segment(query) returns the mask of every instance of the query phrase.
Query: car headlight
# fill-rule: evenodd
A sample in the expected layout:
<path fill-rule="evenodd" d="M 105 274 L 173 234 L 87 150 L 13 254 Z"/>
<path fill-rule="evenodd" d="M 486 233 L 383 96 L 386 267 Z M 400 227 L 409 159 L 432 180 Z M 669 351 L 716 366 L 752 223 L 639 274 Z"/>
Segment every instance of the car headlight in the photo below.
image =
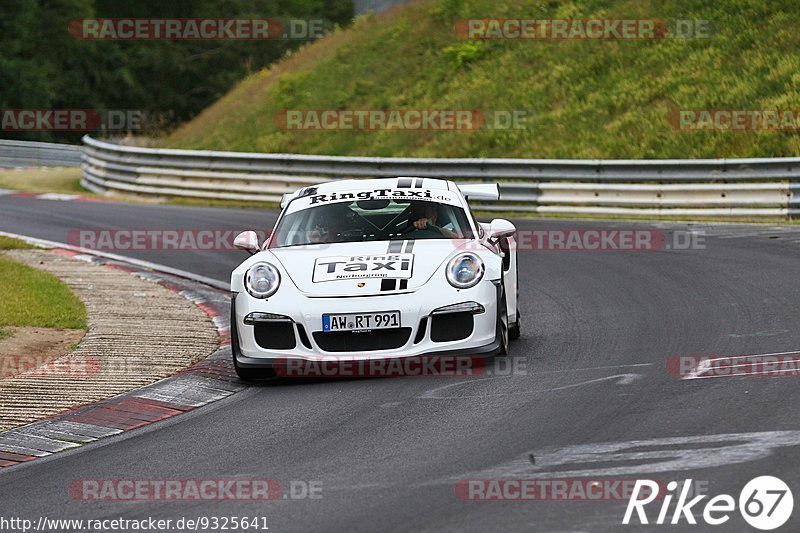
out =
<path fill-rule="evenodd" d="M 473 253 L 463 253 L 453 258 L 448 264 L 446 271 L 446 276 L 449 283 L 453 286 L 460 289 L 470 288 L 478 283 L 482 278 L 484 274 L 484 265 L 479 256 Z"/>
<path fill-rule="evenodd" d="M 274 266 L 268 263 L 260 262 L 251 266 L 245 274 L 244 284 L 247 291 L 251 296 L 261 299 L 267 298 L 276 292 L 280 284 L 280 273 Z"/>

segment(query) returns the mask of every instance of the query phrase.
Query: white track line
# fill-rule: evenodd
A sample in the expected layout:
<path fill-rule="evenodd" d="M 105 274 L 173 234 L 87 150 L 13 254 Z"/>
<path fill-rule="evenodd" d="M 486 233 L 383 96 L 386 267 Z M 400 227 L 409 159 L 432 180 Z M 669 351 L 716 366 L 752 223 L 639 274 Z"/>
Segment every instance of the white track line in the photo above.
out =
<path fill-rule="evenodd" d="M 34 197 L 34 198 L 42 200 L 68 201 L 72 201 L 81 197 L 79 196 L 81 195 L 73 194 L 49 193 L 45 193 Z"/>
<path fill-rule="evenodd" d="M 183 270 L 173 268 L 168 266 L 123 256 L 70 245 L 64 243 L 35 238 L 8 232 L 0 231 L 0 235 L 18 239 L 41 247 L 65 249 L 81 253 L 105 258 L 111 260 L 125 262 L 143 268 L 177 276 L 183 278 L 195 281 L 221 290 L 230 291 L 230 284 Z"/>

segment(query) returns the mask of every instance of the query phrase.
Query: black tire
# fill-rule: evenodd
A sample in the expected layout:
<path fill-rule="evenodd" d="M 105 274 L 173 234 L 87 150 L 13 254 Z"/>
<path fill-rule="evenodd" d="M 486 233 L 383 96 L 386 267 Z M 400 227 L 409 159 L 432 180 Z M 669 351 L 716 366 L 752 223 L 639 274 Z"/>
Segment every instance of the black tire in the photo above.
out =
<path fill-rule="evenodd" d="M 518 339 L 521 335 L 521 329 L 520 316 L 518 311 L 516 315 L 516 320 L 510 324 L 509 329 L 509 336 L 510 340 L 514 340 Z"/>
<path fill-rule="evenodd" d="M 496 335 L 499 340 L 500 338 L 500 346 L 497 355 L 500 356 L 507 356 L 509 352 L 509 347 L 510 337 L 507 308 L 507 304 L 504 285 L 501 285 L 500 292 L 500 297 L 498 303 L 498 309 L 496 325 Z"/>
<path fill-rule="evenodd" d="M 273 368 L 245 368 L 238 365 L 237 356 L 240 352 L 238 334 L 235 317 L 235 303 L 232 298 L 231 307 L 230 333 L 233 364 L 238 377 L 242 380 L 248 382 L 275 377 L 276 374 Z"/>
<path fill-rule="evenodd" d="M 521 329 L 519 309 L 519 272 L 518 268 L 515 268 L 516 280 L 516 311 L 515 320 L 509 326 L 509 337 L 511 340 L 515 340 L 519 338 L 521 333 Z M 505 255 L 503 263 L 503 268 L 506 272 L 510 267 L 511 254 L 509 243 L 507 239 L 502 239 L 500 242 L 500 247 Z"/>
<path fill-rule="evenodd" d="M 254 382 L 260 380 L 267 379 L 276 376 L 274 370 L 267 368 L 244 368 L 239 366 L 234 356 L 234 365 L 236 373 L 241 380 L 247 382 Z"/>

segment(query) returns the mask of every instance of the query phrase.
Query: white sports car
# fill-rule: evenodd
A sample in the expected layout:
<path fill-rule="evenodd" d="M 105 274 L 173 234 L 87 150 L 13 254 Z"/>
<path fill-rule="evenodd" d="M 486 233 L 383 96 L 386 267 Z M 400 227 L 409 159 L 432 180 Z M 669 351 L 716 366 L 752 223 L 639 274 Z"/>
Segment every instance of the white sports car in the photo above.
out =
<path fill-rule="evenodd" d="M 499 199 L 497 184 L 461 184 L 439 179 L 405 178 L 344 180 L 308 187 L 282 197 L 282 211 L 267 241 L 261 246 L 254 230 L 238 234 L 234 245 L 254 254 L 233 271 L 231 281 L 232 298 L 231 335 L 234 365 L 240 378 L 253 379 L 274 375 L 275 367 L 287 361 L 357 361 L 443 355 L 477 357 L 508 354 L 509 339 L 520 336 L 514 224 L 502 218 L 479 224 L 472 215 L 466 199 Z"/>

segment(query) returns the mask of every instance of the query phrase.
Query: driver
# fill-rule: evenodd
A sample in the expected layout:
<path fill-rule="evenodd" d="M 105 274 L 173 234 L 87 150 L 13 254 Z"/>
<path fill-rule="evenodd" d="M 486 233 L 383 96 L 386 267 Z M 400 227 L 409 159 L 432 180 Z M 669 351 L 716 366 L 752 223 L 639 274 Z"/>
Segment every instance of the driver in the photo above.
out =
<path fill-rule="evenodd" d="M 433 202 L 417 202 L 412 205 L 410 215 L 410 219 L 414 228 L 418 231 L 428 230 L 436 232 L 447 238 L 455 238 L 455 232 L 437 225 L 438 217 L 438 208 Z"/>
<path fill-rule="evenodd" d="M 308 243 L 313 244 L 325 243 L 328 240 L 329 232 L 327 225 L 324 222 L 320 221 L 308 232 L 308 238 L 307 236 Z"/>

